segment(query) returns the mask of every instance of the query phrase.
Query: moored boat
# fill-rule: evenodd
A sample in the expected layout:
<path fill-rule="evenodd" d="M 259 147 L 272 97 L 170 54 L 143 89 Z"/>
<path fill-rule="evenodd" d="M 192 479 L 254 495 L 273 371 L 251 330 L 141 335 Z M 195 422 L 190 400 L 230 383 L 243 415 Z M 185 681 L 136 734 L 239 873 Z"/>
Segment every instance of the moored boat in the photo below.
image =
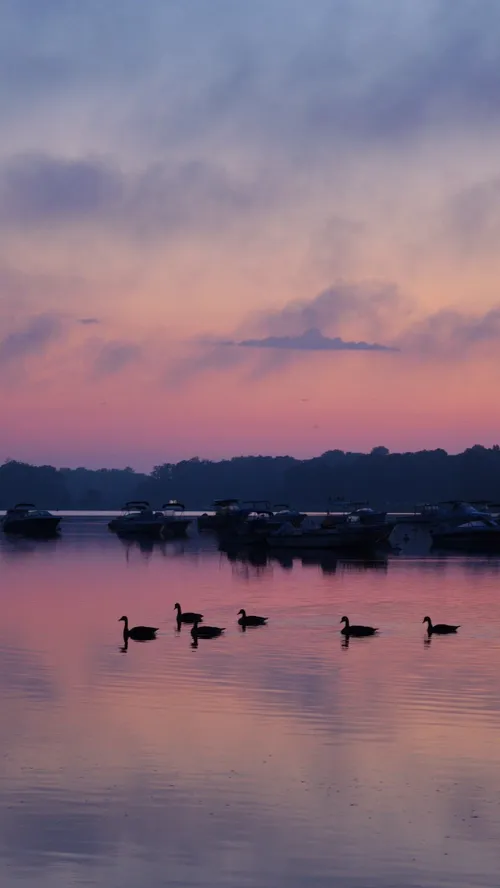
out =
<path fill-rule="evenodd" d="M 199 531 L 208 530 L 217 530 L 226 526 L 235 519 L 239 519 L 239 514 L 241 510 L 241 505 L 238 499 L 231 498 L 227 499 L 219 499 L 214 501 L 212 505 L 213 514 L 205 513 L 198 517 L 197 523 Z"/>
<path fill-rule="evenodd" d="M 18 503 L 12 508 L 8 509 L 2 521 L 2 528 L 5 533 L 33 536 L 47 537 L 55 535 L 57 531 L 61 520 L 61 516 L 54 516 L 50 511 L 37 509 L 35 505 L 30 503 Z"/>
<path fill-rule="evenodd" d="M 485 518 L 471 521 L 456 525 L 441 525 L 430 530 L 433 546 L 439 548 L 452 549 L 464 551 L 486 551 L 496 552 L 500 551 L 500 524 L 492 518 Z"/>
<path fill-rule="evenodd" d="M 349 521 L 344 524 L 329 528 L 312 526 L 304 521 L 299 529 L 289 524 L 284 524 L 274 532 L 266 536 L 266 544 L 273 548 L 314 549 L 365 549 L 388 542 L 391 533 L 394 527 L 394 523 L 369 524 L 365 525 L 359 521 Z"/>
<path fill-rule="evenodd" d="M 163 519 L 164 519 L 163 529 L 160 534 L 163 539 L 175 539 L 183 537 L 186 535 L 188 527 L 192 523 L 192 519 L 184 516 L 185 505 L 176 500 L 171 500 L 162 506 Z"/>
<path fill-rule="evenodd" d="M 485 501 L 478 501 L 473 503 L 460 500 L 450 500 L 436 503 L 424 503 L 416 506 L 413 514 L 406 516 L 404 522 L 399 518 L 399 523 L 423 524 L 430 526 L 446 525 L 451 527 L 477 520 L 488 520 L 493 517 Z"/>
<path fill-rule="evenodd" d="M 240 524 L 247 520 L 250 515 L 256 513 L 260 515 L 273 515 L 269 502 L 265 501 L 246 501 L 242 503 L 238 498 L 215 500 L 213 504 L 213 514 L 203 513 L 197 520 L 199 530 L 223 531 L 235 528 Z"/>
<path fill-rule="evenodd" d="M 184 505 L 175 500 L 163 505 L 162 510 L 153 510 L 147 501 L 129 501 L 124 506 L 122 515 L 112 519 L 108 524 L 108 528 L 119 535 L 135 537 L 141 536 L 162 540 L 179 538 L 185 535 L 191 520 L 183 515 Z"/>
<path fill-rule="evenodd" d="M 278 526 L 286 522 L 290 522 L 294 526 L 299 527 L 307 516 L 307 513 L 301 512 L 298 510 L 291 508 L 288 503 L 284 504 L 280 504 L 273 505 L 273 516 L 269 519 L 271 523 L 275 523 Z"/>
<path fill-rule="evenodd" d="M 332 513 L 329 512 L 323 520 L 322 527 L 327 528 L 335 527 L 339 525 L 344 525 L 350 521 L 355 519 L 360 521 L 364 525 L 377 525 L 386 523 L 387 512 L 374 510 L 365 503 L 353 503 L 349 504 L 345 504 L 345 511 Z"/>

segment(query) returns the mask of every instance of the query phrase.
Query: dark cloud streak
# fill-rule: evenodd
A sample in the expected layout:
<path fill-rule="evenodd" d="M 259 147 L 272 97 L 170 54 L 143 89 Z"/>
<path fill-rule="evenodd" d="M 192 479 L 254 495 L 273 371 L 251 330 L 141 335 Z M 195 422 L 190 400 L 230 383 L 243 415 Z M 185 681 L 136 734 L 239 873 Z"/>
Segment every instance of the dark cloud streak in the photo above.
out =
<path fill-rule="evenodd" d="M 339 337 L 330 338 L 323 335 L 319 329 L 311 328 L 296 336 L 272 336 L 259 339 L 251 339 L 224 343 L 224 344 L 244 347 L 282 349 L 306 351 L 399 351 L 397 348 L 376 343 L 369 343 L 362 341 L 346 341 Z"/>

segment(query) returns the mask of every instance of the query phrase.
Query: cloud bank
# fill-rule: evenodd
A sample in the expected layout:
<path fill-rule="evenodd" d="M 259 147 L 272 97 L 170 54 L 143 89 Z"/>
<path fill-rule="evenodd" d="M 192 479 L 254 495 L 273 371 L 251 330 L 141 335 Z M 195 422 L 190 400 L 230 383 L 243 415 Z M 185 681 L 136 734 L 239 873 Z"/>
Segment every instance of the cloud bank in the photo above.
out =
<path fill-rule="evenodd" d="M 134 170 L 121 168 L 115 160 L 99 157 L 72 159 L 36 153 L 7 157 L 0 165 L 0 226 L 27 232 L 45 224 L 54 227 L 89 225 L 119 226 L 121 232 L 138 239 L 147 234 L 156 238 L 187 230 L 213 230 L 214 224 L 223 225 L 237 218 L 243 219 L 264 208 L 269 201 L 272 190 L 271 183 L 229 173 L 224 165 L 201 159 L 154 162 Z"/>

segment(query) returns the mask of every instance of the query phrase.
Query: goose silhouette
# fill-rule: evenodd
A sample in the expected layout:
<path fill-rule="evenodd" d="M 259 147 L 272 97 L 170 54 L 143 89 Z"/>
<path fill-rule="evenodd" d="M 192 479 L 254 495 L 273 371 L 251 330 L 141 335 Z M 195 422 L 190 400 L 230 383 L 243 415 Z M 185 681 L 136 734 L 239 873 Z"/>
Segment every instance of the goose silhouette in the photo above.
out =
<path fill-rule="evenodd" d="M 427 632 L 429 636 L 433 634 L 449 634 L 456 633 L 457 629 L 460 628 L 460 625 L 451 625 L 442 623 L 440 624 L 433 625 L 431 620 L 429 616 L 425 616 L 422 622 L 427 624 Z"/>
<path fill-rule="evenodd" d="M 244 628 L 249 627 L 253 627 L 266 625 L 268 619 L 269 618 L 255 615 L 247 615 L 245 609 L 240 609 L 237 615 L 242 615 L 238 621 L 239 625 Z"/>
<path fill-rule="evenodd" d="M 178 602 L 174 604 L 174 609 L 177 610 L 177 616 L 176 618 L 178 623 L 192 624 L 196 622 L 202 622 L 203 618 L 202 614 L 191 612 L 183 612 L 179 603 Z"/>
<path fill-rule="evenodd" d="M 362 637 L 371 636 L 378 632 L 378 628 L 360 625 L 351 625 L 347 616 L 343 616 L 340 621 L 340 622 L 345 624 L 343 628 L 340 633 L 346 637 Z"/>
<path fill-rule="evenodd" d="M 195 620 L 191 630 L 191 633 L 193 640 L 214 638 L 220 636 L 225 630 L 225 628 L 204 625 L 200 626 L 199 624 L 199 620 Z"/>
<path fill-rule="evenodd" d="M 123 616 L 118 619 L 124 622 L 123 634 L 124 642 L 127 642 L 130 637 L 133 640 L 140 641 L 153 640 L 155 639 L 158 628 L 145 626 L 136 626 L 129 629 L 128 618 L 127 616 Z"/>

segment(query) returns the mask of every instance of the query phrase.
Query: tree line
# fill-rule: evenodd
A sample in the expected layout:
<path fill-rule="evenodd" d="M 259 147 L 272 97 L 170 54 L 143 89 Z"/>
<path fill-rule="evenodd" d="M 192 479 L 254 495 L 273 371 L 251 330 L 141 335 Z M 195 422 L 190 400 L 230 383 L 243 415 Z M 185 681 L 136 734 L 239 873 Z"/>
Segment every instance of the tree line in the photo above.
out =
<path fill-rule="evenodd" d="M 410 510 L 418 503 L 457 499 L 500 502 L 500 446 L 486 447 L 475 445 L 458 454 L 449 454 L 443 449 L 391 454 L 386 447 L 375 447 L 369 454 L 330 450 L 315 458 L 302 460 L 287 456 L 243 456 L 217 461 L 195 458 L 155 466 L 150 474 L 135 472 L 132 468 L 116 469 L 57 468 L 47 465 L 37 466 L 10 459 L 0 466 L 0 508 L 5 509 L 20 501 L 34 502 L 41 508 L 65 510 L 117 510 L 129 499 L 145 499 L 157 508 L 170 499 L 180 499 L 190 510 L 208 510 L 214 499 L 232 497 L 244 500 L 269 500 L 271 504 L 288 503 L 293 507 L 311 511 L 326 511 L 340 501 L 368 501 L 373 507 L 397 510 Z"/>

